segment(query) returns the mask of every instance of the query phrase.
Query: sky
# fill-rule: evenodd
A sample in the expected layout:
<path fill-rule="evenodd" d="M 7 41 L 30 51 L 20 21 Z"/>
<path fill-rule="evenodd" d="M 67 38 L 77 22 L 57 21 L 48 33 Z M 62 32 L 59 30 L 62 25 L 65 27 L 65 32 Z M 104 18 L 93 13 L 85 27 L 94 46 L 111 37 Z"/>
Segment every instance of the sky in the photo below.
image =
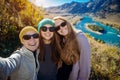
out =
<path fill-rule="evenodd" d="M 39 6 L 48 7 L 61 5 L 65 3 L 69 3 L 73 1 L 80 2 L 88 2 L 90 0 L 29 0 L 29 1 L 34 3 L 35 5 Z"/>

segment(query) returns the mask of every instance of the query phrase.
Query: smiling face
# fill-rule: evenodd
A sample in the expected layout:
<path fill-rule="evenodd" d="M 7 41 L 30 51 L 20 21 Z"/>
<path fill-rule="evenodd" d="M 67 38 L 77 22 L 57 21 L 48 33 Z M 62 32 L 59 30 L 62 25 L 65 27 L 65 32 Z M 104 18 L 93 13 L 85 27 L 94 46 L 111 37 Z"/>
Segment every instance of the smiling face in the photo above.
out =
<path fill-rule="evenodd" d="M 61 35 L 63 36 L 66 36 L 68 34 L 68 27 L 67 27 L 67 22 L 64 21 L 60 19 L 57 19 L 55 20 L 55 27 L 57 27 L 58 29 L 57 29 L 57 32 Z M 59 28 L 58 27 L 59 27 Z"/>
<path fill-rule="evenodd" d="M 41 29 L 41 36 L 43 37 L 43 41 L 46 43 L 50 42 L 52 37 L 53 37 L 54 33 L 53 31 L 55 30 L 51 30 L 54 28 L 49 24 L 45 24 L 47 25 L 44 25 L 44 29 L 42 26 Z M 46 27 L 46 31 L 45 29 Z"/>
<path fill-rule="evenodd" d="M 23 42 L 22 42 L 24 46 L 28 49 L 32 51 L 34 51 L 38 48 L 39 44 L 39 37 L 38 33 L 35 33 L 37 32 L 30 30 L 32 31 L 27 31 L 23 36 L 25 35 L 26 37 L 29 36 L 31 37 L 28 39 L 29 38 L 25 39 L 27 38 L 23 38 Z M 37 34 L 37 35 L 36 36 L 36 34 Z"/>

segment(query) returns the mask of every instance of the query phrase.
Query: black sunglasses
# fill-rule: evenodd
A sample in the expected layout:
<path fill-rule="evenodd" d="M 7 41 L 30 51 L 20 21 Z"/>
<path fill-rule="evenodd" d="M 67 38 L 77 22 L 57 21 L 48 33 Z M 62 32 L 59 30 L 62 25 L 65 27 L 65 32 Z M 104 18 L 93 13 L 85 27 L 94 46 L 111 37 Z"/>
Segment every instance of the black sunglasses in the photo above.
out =
<path fill-rule="evenodd" d="M 41 30 L 45 32 L 48 30 L 51 32 L 54 32 L 55 31 L 55 27 L 49 27 L 43 26 L 42 25 Z"/>
<path fill-rule="evenodd" d="M 28 34 L 23 36 L 24 41 L 25 40 L 27 40 L 31 39 L 32 36 L 35 40 L 36 39 L 39 38 L 39 34 L 38 33 L 34 33 L 36 34 L 28 35 Z"/>
<path fill-rule="evenodd" d="M 65 27 L 67 23 L 66 22 L 62 22 L 59 26 L 56 26 L 56 31 L 60 30 L 60 27 Z"/>

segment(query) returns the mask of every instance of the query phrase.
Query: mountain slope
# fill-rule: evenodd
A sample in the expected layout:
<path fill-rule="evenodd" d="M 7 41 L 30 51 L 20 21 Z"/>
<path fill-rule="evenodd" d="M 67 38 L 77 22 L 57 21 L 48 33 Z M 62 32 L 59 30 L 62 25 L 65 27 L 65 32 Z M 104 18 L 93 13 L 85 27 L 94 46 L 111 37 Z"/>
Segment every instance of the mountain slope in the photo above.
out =
<path fill-rule="evenodd" d="M 66 13 L 77 14 L 92 13 L 96 15 L 100 15 L 98 14 L 104 15 L 110 13 L 120 13 L 120 4 L 119 6 L 120 2 L 119 0 L 90 0 L 89 2 L 83 3 L 76 2 L 66 3 L 62 5 L 56 7 L 52 7 L 45 9 L 49 12 L 58 13 L 62 12 L 61 13 L 65 12 Z"/>

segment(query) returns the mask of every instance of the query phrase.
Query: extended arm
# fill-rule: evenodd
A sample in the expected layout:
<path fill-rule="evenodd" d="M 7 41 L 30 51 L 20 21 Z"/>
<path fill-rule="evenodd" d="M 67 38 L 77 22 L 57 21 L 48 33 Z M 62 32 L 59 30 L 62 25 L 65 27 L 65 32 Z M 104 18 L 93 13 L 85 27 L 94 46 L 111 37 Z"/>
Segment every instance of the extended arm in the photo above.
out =
<path fill-rule="evenodd" d="M 12 54 L 10 57 L 6 58 L 1 58 L 0 56 L 0 75 L 1 73 L 0 77 L 5 77 L 9 76 L 13 71 L 14 73 L 14 71 L 20 64 L 20 56 L 21 58 L 20 54 L 16 53 Z"/>

